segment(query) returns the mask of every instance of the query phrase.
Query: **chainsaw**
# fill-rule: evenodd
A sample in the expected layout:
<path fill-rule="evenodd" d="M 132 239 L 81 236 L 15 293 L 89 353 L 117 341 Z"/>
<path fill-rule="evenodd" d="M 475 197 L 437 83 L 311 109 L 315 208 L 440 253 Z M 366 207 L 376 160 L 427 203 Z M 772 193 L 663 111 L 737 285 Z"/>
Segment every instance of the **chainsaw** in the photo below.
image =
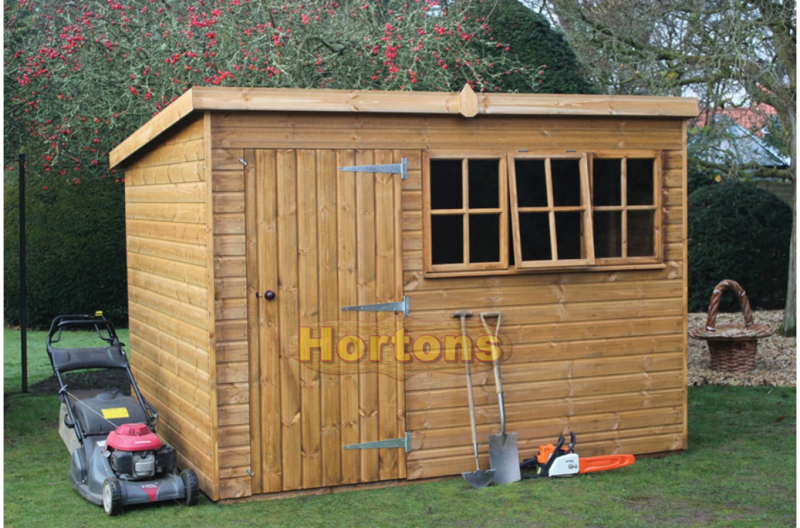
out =
<path fill-rule="evenodd" d="M 520 465 L 523 474 L 522 478 L 555 477 L 562 477 L 620 468 L 633 465 L 635 461 L 634 455 L 610 455 L 591 457 L 581 457 L 573 451 L 576 443 L 576 435 L 570 431 L 570 443 L 564 447 L 565 438 L 560 436 L 556 445 L 551 444 L 541 445 L 537 456 L 523 461 Z"/>

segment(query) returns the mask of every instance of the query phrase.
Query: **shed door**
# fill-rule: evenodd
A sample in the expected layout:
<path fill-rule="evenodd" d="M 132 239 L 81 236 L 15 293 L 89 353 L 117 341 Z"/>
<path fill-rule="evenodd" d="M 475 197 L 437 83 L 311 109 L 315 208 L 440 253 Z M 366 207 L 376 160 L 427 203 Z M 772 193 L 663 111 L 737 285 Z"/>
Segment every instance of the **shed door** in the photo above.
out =
<path fill-rule="evenodd" d="M 357 334 L 366 341 L 371 335 L 386 335 L 402 325 L 403 314 L 342 312 L 342 306 L 384 303 L 402 300 L 400 175 L 337 171 L 340 166 L 398 163 L 401 156 L 393 151 L 313 150 L 245 150 L 246 177 L 248 309 L 250 356 L 251 453 L 252 488 L 253 494 L 405 478 L 405 452 L 398 448 L 343 450 L 346 445 L 398 438 L 405 434 L 404 390 L 402 364 L 390 360 L 395 352 L 385 338 L 380 344 L 385 363 L 375 362 L 371 351 L 357 361 L 358 341 L 349 337 L 340 351 L 341 338 Z"/>

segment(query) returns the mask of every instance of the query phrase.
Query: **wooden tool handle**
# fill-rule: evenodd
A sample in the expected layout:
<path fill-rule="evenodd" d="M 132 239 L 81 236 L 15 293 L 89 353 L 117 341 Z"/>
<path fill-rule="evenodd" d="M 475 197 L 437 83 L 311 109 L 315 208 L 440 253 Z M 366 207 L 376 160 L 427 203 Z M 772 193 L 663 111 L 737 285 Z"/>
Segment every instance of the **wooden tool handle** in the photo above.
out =
<path fill-rule="evenodd" d="M 492 348 L 493 368 L 495 379 L 496 392 L 498 395 L 502 393 L 502 376 L 500 366 L 500 354 L 498 348 L 495 344 L 498 340 L 499 332 L 502 320 L 502 316 L 501 312 L 484 312 L 480 314 L 481 321 L 487 334 L 493 336 L 495 339 L 491 346 Z M 493 332 L 490 327 L 485 319 L 489 318 L 497 317 L 497 324 Z"/>

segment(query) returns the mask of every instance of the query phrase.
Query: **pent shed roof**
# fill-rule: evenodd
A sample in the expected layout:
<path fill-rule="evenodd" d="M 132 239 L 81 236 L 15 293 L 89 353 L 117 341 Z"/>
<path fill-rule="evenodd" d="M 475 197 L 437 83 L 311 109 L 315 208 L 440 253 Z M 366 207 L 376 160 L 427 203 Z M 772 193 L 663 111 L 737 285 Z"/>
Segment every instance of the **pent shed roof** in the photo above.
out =
<path fill-rule="evenodd" d="M 348 90 L 211 87 L 193 87 L 131 135 L 109 154 L 110 167 L 114 168 L 190 114 L 205 111 L 254 111 L 425 114 L 452 114 L 470 118 L 480 114 L 505 115 L 606 116 L 685 118 L 696 117 L 699 113 L 697 100 L 693 98 L 641 96 L 481 93 L 476 93 L 466 84 L 461 92 L 370 91 Z"/>

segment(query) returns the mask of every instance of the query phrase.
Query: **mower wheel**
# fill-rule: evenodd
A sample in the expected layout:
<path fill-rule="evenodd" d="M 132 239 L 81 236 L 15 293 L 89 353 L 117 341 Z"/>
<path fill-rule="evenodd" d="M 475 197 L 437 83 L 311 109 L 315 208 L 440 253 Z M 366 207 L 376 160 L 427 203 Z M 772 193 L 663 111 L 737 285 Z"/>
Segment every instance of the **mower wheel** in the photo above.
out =
<path fill-rule="evenodd" d="M 197 504 L 199 497 L 199 483 L 195 472 L 190 469 L 185 469 L 180 474 L 184 484 L 185 492 L 185 496 L 182 503 L 187 506 L 193 506 Z"/>
<path fill-rule="evenodd" d="M 103 484 L 102 491 L 103 509 L 107 515 L 112 516 L 118 515 L 122 510 L 122 491 L 120 483 L 118 479 L 114 477 L 107 477 Z"/>

